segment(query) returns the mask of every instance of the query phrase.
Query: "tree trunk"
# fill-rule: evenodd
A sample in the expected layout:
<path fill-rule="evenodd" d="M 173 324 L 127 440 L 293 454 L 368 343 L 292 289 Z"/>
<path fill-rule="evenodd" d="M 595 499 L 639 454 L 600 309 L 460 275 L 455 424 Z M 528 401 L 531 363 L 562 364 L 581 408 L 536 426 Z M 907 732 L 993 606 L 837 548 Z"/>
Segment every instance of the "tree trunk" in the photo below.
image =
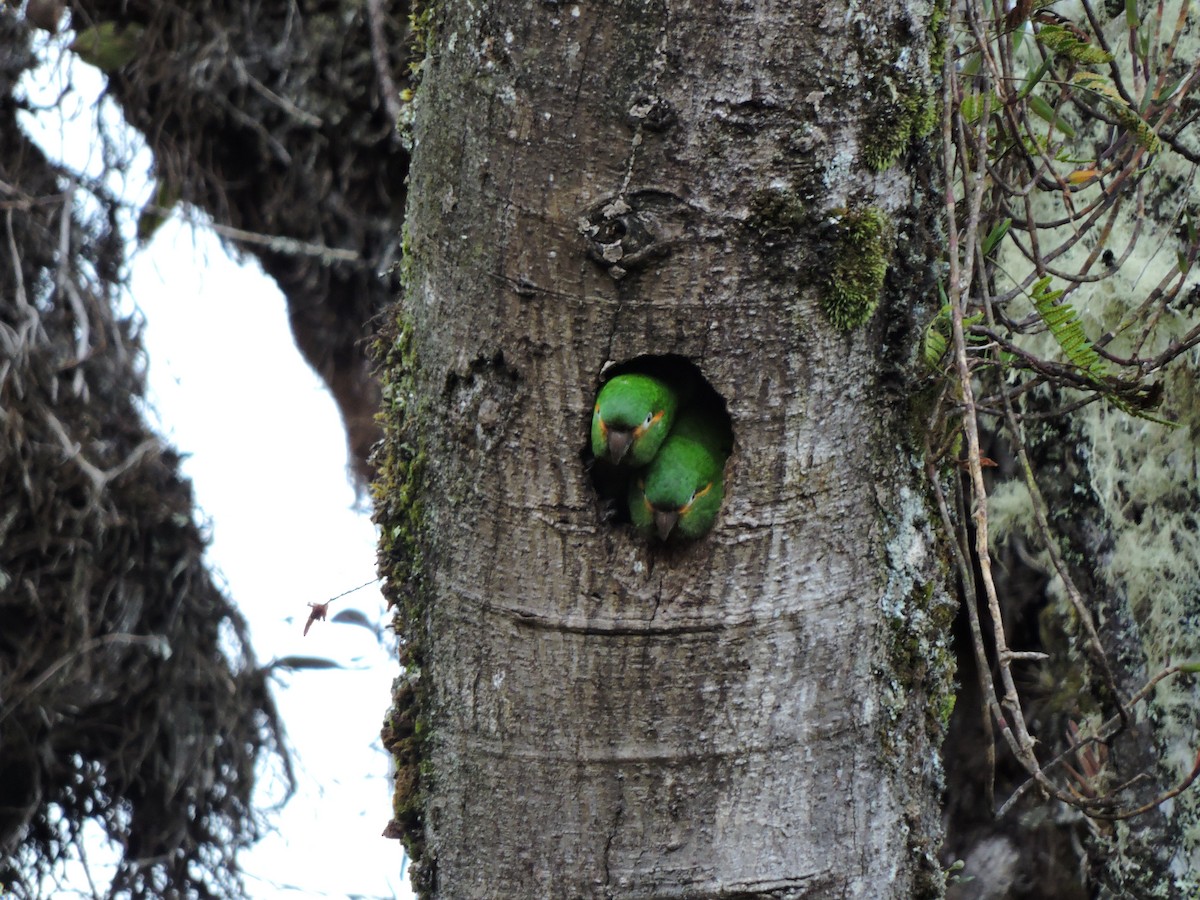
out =
<path fill-rule="evenodd" d="M 414 880 L 428 897 L 609 896 L 934 896 L 941 892 L 938 746 L 952 665 L 946 642 L 950 613 L 911 432 L 913 321 L 930 313 L 930 224 L 940 201 L 913 178 L 933 165 L 920 135 L 931 124 L 935 36 L 928 5 L 908 2 L 862 11 L 854 4 L 517 4 L 440 4 L 426 22 L 428 50 L 415 116 L 405 298 L 386 358 L 389 433 L 377 512 L 410 664 L 385 734 L 398 759 L 396 814 L 414 857 Z M 736 434 L 724 506 L 712 533 L 688 546 L 651 545 L 611 519 L 589 476 L 585 439 L 602 370 L 646 353 L 692 362 L 725 401 Z"/>

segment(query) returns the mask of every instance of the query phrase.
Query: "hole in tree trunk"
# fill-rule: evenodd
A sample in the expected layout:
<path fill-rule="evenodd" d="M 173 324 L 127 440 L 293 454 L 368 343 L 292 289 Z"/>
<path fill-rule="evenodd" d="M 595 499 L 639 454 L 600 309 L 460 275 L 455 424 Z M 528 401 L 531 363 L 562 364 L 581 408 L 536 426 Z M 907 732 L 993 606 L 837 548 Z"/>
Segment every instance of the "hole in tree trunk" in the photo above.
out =
<path fill-rule="evenodd" d="M 651 544 L 678 543 L 701 539 L 719 525 L 721 504 L 729 485 L 725 479 L 725 465 L 733 445 L 733 429 L 725 401 L 705 378 L 697 366 L 685 357 L 670 354 L 640 356 L 607 367 L 599 376 L 588 440 L 581 455 L 597 494 L 601 515 L 611 527 L 626 528 Z"/>

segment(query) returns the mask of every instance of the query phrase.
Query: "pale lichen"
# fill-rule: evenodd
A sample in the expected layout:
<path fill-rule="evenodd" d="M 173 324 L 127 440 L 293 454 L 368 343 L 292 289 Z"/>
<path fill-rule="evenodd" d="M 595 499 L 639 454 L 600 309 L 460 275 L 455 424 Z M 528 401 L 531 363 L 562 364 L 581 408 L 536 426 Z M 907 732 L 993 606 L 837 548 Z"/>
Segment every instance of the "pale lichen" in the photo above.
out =
<path fill-rule="evenodd" d="M 887 631 L 886 663 L 877 670 L 883 684 L 883 713 L 879 718 L 878 744 L 888 760 L 906 769 L 896 773 L 900 781 L 910 783 L 917 774 L 924 790 L 934 795 L 944 789 L 944 774 L 938 749 L 942 743 L 954 701 L 955 660 L 951 627 L 957 607 L 947 590 L 940 565 L 930 556 L 937 541 L 925 500 L 906 487 L 895 496 L 880 497 L 884 532 L 890 536 L 885 545 L 886 586 L 879 600 Z M 938 896 L 941 871 L 937 856 L 941 836 L 915 812 L 915 803 L 910 814 L 908 839 L 913 855 L 923 861 L 921 870 L 929 880 L 915 895 Z"/>
<path fill-rule="evenodd" d="M 1147 678 L 1172 662 L 1200 660 L 1200 566 L 1200 456 L 1197 451 L 1200 419 L 1200 354 L 1192 350 L 1160 376 L 1163 400 L 1155 414 L 1178 424 L 1176 428 L 1136 418 L 1105 402 L 1093 402 L 1071 414 L 1067 425 L 1052 436 L 1032 434 L 1032 442 L 1070 441 L 1078 468 L 1042 474 L 1044 478 L 1075 478 L 1074 496 L 1104 535 L 1089 546 L 1105 546 L 1103 559 L 1077 557 L 1068 560 L 1097 579 L 1097 592 L 1087 600 L 1108 620 L 1114 610 L 1137 626 L 1124 637 L 1136 647 Z M 1153 162 L 1161 196 L 1150 195 L 1145 206 L 1128 205 L 1105 238 L 1115 253 L 1123 255 L 1125 236 L 1141 232 L 1118 268 L 1094 283 L 1081 285 L 1069 298 L 1086 334 L 1093 340 L 1111 330 L 1117 334 L 1104 348 L 1115 357 L 1130 355 L 1141 336 L 1140 328 L 1121 333 L 1119 326 L 1149 293 L 1169 281 L 1178 239 L 1169 198 L 1195 189 L 1195 174 L 1166 152 Z M 1165 812 L 1170 834 L 1168 875 L 1139 861 L 1131 825 L 1116 824 L 1110 874 L 1136 885 L 1140 896 L 1191 895 L 1200 865 L 1200 795 L 1195 789 L 1182 793 Z M 1194 765 L 1196 688 L 1189 678 L 1163 681 L 1149 703 L 1160 770 L 1153 775 L 1165 786 L 1178 782 Z M 1038 549 L 1029 493 L 1020 483 L 1008 482 L 993 491 L 988 504 L 990 531 L 997 544 L 1016 532 L 1035 538 L 1029 546 Z M 1197 311 L 1187 300 L 1195 284 L 1183 288 L 1177 301 L 1166 307 L 1137 352 L 1146 358 L 1165 350 L 1197 324 Z M 1096 252 L 1095 239 L 1090 236 L 1054 262 L 1062 271 L 1078 268 L 1087 254 Z M 1049 333 L 1024 339 L 1021 347 L 1049 360 L 1063 358 Z M 1073 617 L 1060 582 L 1053 578 L 1046 592 L 1053 612 L 1068 625 Z M 1029 265 L 1018 252 L 1002 250 L 999 269 L 1019 279 Z M 1037 217 L 1047 219 L 1063 214 L 1062 198 L 1048 193 L 1038 197 Z M 1015 319 L 1033 312 L 1027 301 L 1017 297 L 1005 312 Z M 1053 236 L 1041 235 L 1042 246 L 1054 246 Z M 1056 535 L 1069 555 L 1073 551 L 1062 535 Z"/>

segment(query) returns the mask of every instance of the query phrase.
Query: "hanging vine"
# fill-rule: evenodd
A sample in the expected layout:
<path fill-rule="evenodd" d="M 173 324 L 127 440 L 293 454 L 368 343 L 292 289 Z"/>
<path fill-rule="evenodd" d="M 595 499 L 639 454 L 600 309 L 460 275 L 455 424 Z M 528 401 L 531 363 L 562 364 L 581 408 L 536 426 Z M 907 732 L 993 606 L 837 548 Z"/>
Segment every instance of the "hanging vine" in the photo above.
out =
<path fill-rule="evenodd" d="M 944 73 L 943 159 L 947 182 L 948 258 L 942 312 L 925 331 L 924 362 L 945 374 L 942 396 L 933 413 L 927 460 L 945 530 L 955 536 L 953 558 L 963 593 L 986 716 L 985 731 L 993 770 L 996 737 L 1025 771 L 1028 780 L 997 807 L 989 788 L 988 803 L 999 817 L 1033 787 L 1098 821 L 1137 817 L 1185 791 L 1200 774 L 1200 756 L 1177 784 L 1148 799 L 1133 797 L 1132 786 L 1145 781 L 1144 772 L 1115 785 L 1099 777 L 1108 744 L 1165 679 L 1200 671 L 1198 663 L 1165 665 L 1136 691 L 1122 691 L 1096 626 L 1094 603 L 1074 581 L 1028 451 L 1025 429 L 1030 421 L 1100 403 L 1171 428 L 1158 409 L 1165 370 L 1200 342 L 1200 320 L 1184 325 L 1192 266 L 1200 246 L 1188 195 L 1200 157 L 1182 134 L 1197 118 L 1200 62 L 1176 55 L 1182 35 L 1194 24 L 1187 0 L 1169 15 L 1163 2 L 1144 15 L 1128 0 L 1123 17 L 1109 22 L 1087 1 L 1074 21 L 1026 0 L 1009 9 L 987 0 L 965 0 L 953 5 Z M 1084 726 L 1071 722 L 1065 751 L 1051 756 L 1031 727 L 1013 664 L 1046 661 L 1047 654 L 1010 647 L 989 526 L 986 442 L 993 436 L 1007 444 L 1029 493 L 1035 536 L 1070 605 L 1080 644 L 1100 682 L 1107 715 Z M 1141 296 L 1123 297 L 1118 323 L 1096 334 L 1094 317 L 1082 316 L 1145 238 L 1148 209 L 1161 217 L 1168 208 L 1177 244 L 1174 262 Z M 958 492 L 947 490 L 937 473 L 952 460 L 965 472 Z M 1185 164 L 1185 180 L 1164 171 L 1158 162 L 1170 154 Z"/>

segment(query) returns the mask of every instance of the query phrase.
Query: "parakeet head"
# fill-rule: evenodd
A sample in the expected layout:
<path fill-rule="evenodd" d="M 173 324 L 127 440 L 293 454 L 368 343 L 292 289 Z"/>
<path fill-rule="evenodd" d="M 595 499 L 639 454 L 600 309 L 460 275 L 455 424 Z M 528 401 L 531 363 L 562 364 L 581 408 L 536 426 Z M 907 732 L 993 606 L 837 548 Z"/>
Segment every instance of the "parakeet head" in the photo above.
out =
<path fill-rule="evenodd" d="M 606 383 L 598 394 L 593 413 L 591 436 L 593 454 L 612 463 L 636 467 L 645 465 L 652 460 L 673 426 L 678 402 L 675 391 L 660 379 L 640 374 L 617 375 Z"/>
<path fill-rule="evenodd" d="M 696 436 L 690 429 L 682 425 L 670 437 L 642 476 L 636 479 L 631 487 L 629 501 L 631 519 L 637 529 L 665 541 L 671 537 L 695 539 L 706 533 L 714 523 L 723 498 L 723 471 L 725 454 L 710 442 Z"/>

